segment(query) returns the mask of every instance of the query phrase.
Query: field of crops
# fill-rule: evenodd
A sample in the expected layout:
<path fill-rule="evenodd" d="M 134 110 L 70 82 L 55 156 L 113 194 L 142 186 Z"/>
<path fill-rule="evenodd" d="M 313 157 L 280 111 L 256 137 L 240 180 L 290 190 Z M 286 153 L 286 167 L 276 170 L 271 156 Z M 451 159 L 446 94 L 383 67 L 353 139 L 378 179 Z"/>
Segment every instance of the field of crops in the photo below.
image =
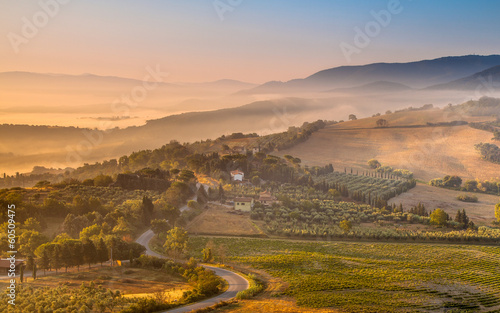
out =
<path fill-rule="evenodd" d="M 295 298 L 298 306 L 314 308 L 333 308 L 349 312 L 500 312 L 500 247 L 417 244 L 356 243 L 336 242 L 315 242 L 253 239 L 192 237 L 190 241 L 190 250 L 193 255 L 201 257 L 200 251 L 210 239 L 215 246 L 225 246 L 230 261 L 251 266 L 265 271 L 288 282 L 289 286 L 285 293 Z"/>

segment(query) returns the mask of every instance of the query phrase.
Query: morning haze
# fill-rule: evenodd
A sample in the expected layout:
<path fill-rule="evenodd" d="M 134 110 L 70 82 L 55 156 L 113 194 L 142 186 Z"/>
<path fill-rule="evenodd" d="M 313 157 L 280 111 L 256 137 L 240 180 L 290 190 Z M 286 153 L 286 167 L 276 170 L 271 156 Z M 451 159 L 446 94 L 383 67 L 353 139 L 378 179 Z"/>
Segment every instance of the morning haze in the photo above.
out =
<path fill-rule="evenodd" d="M 0 295 L 0 312 L 234 312 L 430 312 L 500 312 L 500 252 L 500 44 L 497 39 L 499 2 L 407 0 L 343 1 L 256 0 L 130 1 L 23 0 L 0 2 L 0 204 L 0 285 L 8 291 Z"/>

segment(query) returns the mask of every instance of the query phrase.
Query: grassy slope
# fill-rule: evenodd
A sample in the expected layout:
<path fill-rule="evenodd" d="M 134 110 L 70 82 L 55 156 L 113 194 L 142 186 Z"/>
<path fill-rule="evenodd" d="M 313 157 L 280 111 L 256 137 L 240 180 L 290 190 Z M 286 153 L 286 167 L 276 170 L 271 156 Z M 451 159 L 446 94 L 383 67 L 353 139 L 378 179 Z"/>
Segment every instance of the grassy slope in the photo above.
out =
<path fill-rule="evenodd" d="M 458 175 L 466 179 L 492 179 L 500 176 L 500 165 L 484 161 L 474 149 L 474 145 L 480 142 L 491 142 L 492 134 L 484 131 L 473 129 L 467 126 L 406 128 L 400 126 L 419 125 L 424 125 L 428 122 L 436 123 L 457 120 L 477 121 L 490 118 L 473 118 L 455 115 L 449 115 L 440 110 L 404 112 L 347 122 L 328 127 L 313 134 L 309 140 L 279 153 L 280 155 L 289 154 L 301 158 L 305 165 L 322 165 L 330 163 L 337 167 L 352 167 L 367 170 L 366 161 L 373 158 L 378 159 L 382 164 L 391 166 L 395 168 L 404 168 L 413 171 L 418 179 L 428 180 L 450 174 Z M 387 128 L 375 128 L 376 122 L 380 117 L 388 120 L 391 127 Z"/>

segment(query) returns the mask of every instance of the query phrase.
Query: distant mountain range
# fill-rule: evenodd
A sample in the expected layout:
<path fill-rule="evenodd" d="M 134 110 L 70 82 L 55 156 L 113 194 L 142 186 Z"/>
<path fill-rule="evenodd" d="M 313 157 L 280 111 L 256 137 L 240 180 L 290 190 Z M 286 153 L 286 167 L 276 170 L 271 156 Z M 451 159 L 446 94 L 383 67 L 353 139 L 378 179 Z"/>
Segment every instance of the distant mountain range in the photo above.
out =
<path fill-rule="evenodd" d="M 259 85 L 228 79 L 202 83 L 167 83 L 163 82 L 159 84 L 162 90 L 172 96 L 196 95 L 201 96 L 215 93 L 219 96 L 234 94 L 240 96 L 275 94 L 290 95 L 307 92 L 333 92 L 338 91 L 345 92 L 349 87 L 354 91 L 364 91 L 386 90 L 390 92 L 398 90 L 411 89 L 445 90 L 450 89 L 468 90 L 476 88 L 481 77 L 485 79 L 491 76 L 494 82 L 499 81 L 500 65 L 500 55 L 480 56 L 476 54 L 466 56 L 444 57 L 436 59 L 404 63 L 376 63 L 358 66 L 342 66 L 320 71 L 303 79 L 294 79 L 286 82 L 272 81 Z M 139 80 L 110 76 L 101 76 L 90 74 L 75 75 L 55 74 L 47 74 L 24 72 L 5 72 L 0 74 L 0 85 L 3 90 L 11 91 L 25 89 L 29 91 L 51 91 L 63 93 L 69 93 L 81 91 L 92 91 L 97 93 L 116 88 L 131 88 L 143 82 Z"/>
<path fill-rule="evenodd" d="M 376 82 L 365 84 L 360 86 L 345 88 L 338 88 L 326 91 L 329 92 L 343 92 L 347 93 L 360 92 L 368 92 L 372 93 L 385 92 L 395 92 L 413 90 L 410 87 L 403 84 L 391 82 L 383 81 L 376 81 Z"/>
<path fill-rule="evenodd" d="M 66 74 L 39 73 L 17 71 L 13 72 L 0 72 L 0 83 L 3 89 L 7 89 L 13 86 L 17 87 L 22 86 L 28 88 L 42 88 L 57 89 L 64 92 L 67 87 L 70 91 L 78 88 L 93 89 L 98 90 L 117 86 L 121 87 L 142 85 L 143 81 L 136 79 L 126 78 L 114 76 L 102 76 L 91 74 L 72 75 Z M 160 82 L 157 84 L 163 87 L 178 88 L 228 88 L 239 89 L 255 87 L 255 84 L 228 79 L 224 79 L 210 82 L 194 83 L 170 83 Z M 152 82 L 154 81 L 151 77 L 147 80 Z"/>
<path fill-rule="evenodd" d="M 303 79 L 296 79 L 285 82 L 271 81 L 251 89 L 241 91 L 240 94 L 288 93 L 310 91 L 318 92 L 341 88 L 348 88 L 382 81 L 403 84 L 418 89 L 429 87 L 435 85 L 448 83 L 486 70 L 493 67 L 500 65 L 500 55 L 481 56 L 477 55 L 467 55 L 469 56 L 446 57 L 431 60 L 403 63 L 377 63 L 359 66 L 342 66 L 321 71 Z"/>
<path fill-rule="evenodd" d="M 457 90 L 496 89 L 500 86 L 500 66 L 495 66 L 488 69 L 474 74 L 448 83 L 436 85 L 427 88 L 429 89 L 440 90 Z"/>
<path fill-rule="evenodd" d="M 191 111 L 205 111 L 244 105 L 255 101 L 254 97 L 236 96 L 231 96 L 240 90 L 255 87 L 255 84 L 232 80 L 220 80 L 211 82 L 193 83 L 170 82 L 172 78 L 166 75 L 153 77 L 146 77 L 149 73 L 145 70 L 146 83 L 142 80 L 110 76 L 101 76 L 90 74 L 75 75 L 35 73 L 29 72 L 8 72 L 0 73 L 0 113 L 4 115 L 0 122 L 19 123 L 33 123 L 33 113 L 44 113 L 36 118 L 38 124 L 90 127 L 94 127 L 93 120 L 82 118 L 90 116 L 94 119 L 113 117 L 117 115 L 124 115 L 138 118 L 128 121 L 116 122 L 114 126 L 121 127 L 142 124 L 146 120 Z M 128 105 L 128 111 L 116 108 L 123 107 L 122 103 Z M 58 114 L 67 114 L 63 117 L 57 117 Z M 5 115 L 19 114 L 13 117 Z"/>

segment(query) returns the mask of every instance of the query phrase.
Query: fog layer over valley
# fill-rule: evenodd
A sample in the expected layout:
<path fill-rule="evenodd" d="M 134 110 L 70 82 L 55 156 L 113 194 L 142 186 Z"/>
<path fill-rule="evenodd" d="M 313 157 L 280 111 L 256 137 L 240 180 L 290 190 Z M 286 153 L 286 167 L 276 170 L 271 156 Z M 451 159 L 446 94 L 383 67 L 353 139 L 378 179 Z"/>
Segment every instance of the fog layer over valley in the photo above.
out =
<path fill-rule="evenodd" d="M 13 72 L 0 73 L 0 153 L 0 165 L 6 173 L 28 172 L 36 165 L 65 168 L 122 156 L 141 149 L 155 149 L 172 140 L 183 142 L 211 139 L 236 132 L 266 134 L 284 131 L 289 127 L 317 120 L 347 120 L 351 113 L 361 118 L 409 107 L 421 107 L 429 103 L 436 107 L 446 107 L 449 103 L 458 104 L 485 96 L 498 97 L 500 55 L 451 57 L 407 63 L 380 63 L 361 66 L 345 66 L 321 71 L 304 79 L 297 79 L 287 82 L 271 82 L 260 85 L 231 80 L 222 80 L 205 83 L 170 83 L 168 73 L 149 67 L 144 81 L 117 77 L 107 77 L 88 74 L 80 75 L 66 75 Z M 155 70 L 162 75 L 153 75 Z"/>

